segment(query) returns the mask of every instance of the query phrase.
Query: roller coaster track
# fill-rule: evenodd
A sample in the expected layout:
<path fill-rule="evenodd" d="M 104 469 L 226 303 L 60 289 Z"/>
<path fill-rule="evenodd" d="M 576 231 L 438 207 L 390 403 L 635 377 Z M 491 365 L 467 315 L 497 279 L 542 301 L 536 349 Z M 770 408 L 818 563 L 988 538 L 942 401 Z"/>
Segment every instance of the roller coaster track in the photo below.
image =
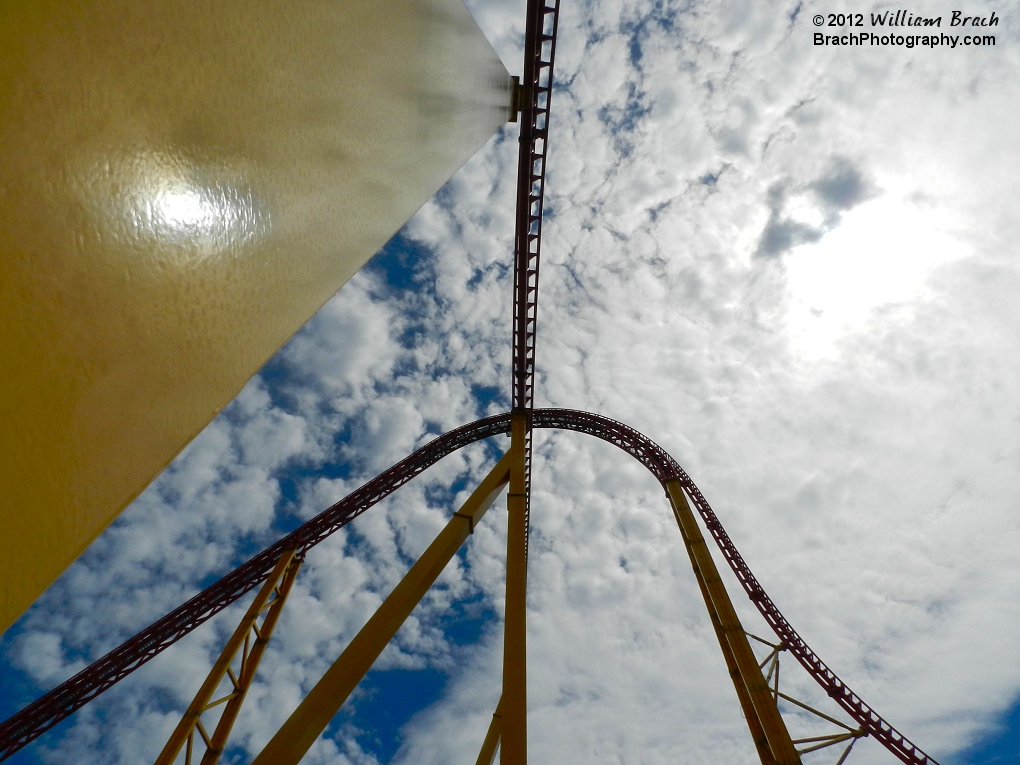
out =
<path fill-rule="evenodd" d="M 512 410 L 530 413 L 533 407 L 539 273 L 550 112 L 558 22 L 559 0 L 548 6 L 545 0 L 530 0 L 527 10 L 523 80 L 515 94 L 515 100 L 521 107 L 514 257 L 512 362 Z M 530 527 L 531 428 L 529 423 L 525 436 L 525 523 Z"/>
<path fill-rule="evenodd" d="M 8 719 L 0 727 L 0 761 L 9 757 L 266 580 L 283 554 L 291 549 L 302 555 L 436 462 L 459 449 L 492 436 L 509 434 L 511 418 L 510 412 L 478 420 L 440 436 L 269 547 L 115 649 Z M 936 761 L 918 748 L 857 696 L 811 649 L 788 622 L 750 570 L 702 493 L 678 463 L 658 445 L 631 427 L 599 415 L 569 409 L 535 409 L 532 416 L 533 427 L 578 431 L 611 443 L 640 461 L 665 488 L 666 481 L 678 480 L 697 509 L 705 525 L 748 596 L 779 639 L 816 682 L 858 724 L 906 765 L 937 765 Z"/>
<path fill-rule="evenodd" d="M 512 362 L 512 413 L 528 413 L 526 444 L 526 518 L 530 513 L 531 428 L 559 428 L 588 434 L 621 448 L 648 468 L 665 488 L 668 481 L 679 481 L 744 590 L 781 642 L 819 685 L 863 729 L 906 765 L 938 764 L 883 719 L 830 670 L 794 630 L 758 582 L 698 488 L 676 461 L 656 444 L 632 428 L 598 415 L 568 409 L 533 409 L 538 288 L 549 120 L 559 1 L 529 0 L 526 31 L 524 77 L 514 96 L 522 111 L 519 157 L 515 243 Z M 285 554 L 302 555 L 446 455 L 489 437 L 510 433 L 511 412 L 476 421 L 438 437 L 266 549 L 112 651 L 0 724 L 0 761 L 8 758 L 205 622 L 264 582 Z"/>

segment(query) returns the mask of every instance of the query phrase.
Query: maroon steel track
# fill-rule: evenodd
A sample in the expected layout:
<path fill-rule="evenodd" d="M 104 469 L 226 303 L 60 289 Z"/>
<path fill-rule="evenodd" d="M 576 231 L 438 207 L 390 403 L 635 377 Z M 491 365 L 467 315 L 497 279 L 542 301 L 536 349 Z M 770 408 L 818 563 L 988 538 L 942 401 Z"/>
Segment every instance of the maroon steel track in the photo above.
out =
<path fill-rule="evenodd" d="M 548 124 L 558 17 L 559 0 L 547 7 L 544 0 L 529 0 L 526 31 L 524 76 L 521 85 L 525 93 L 520 125 L 514 267 L 513 346 L 512 374 L 513 378 L 512 411 L 530 410 L 533 405 L 538 287 L 548 134 Z"/>
<path fill-rule="evenodd" d="M 527 12 L 523 80 L 521 84 L 523 95 L 519 149 L 515 241 L 512 359 L 512 411 L 531 412 L 533 405 L 538 287 L 548 134 L 548 125 L 558 20 L 559 0 L 548 6 L 545 0 L 529 0 Z M 531 451 L 531 424 L 526 429 L 525 454 L 525 522 L 530 524 Z"/>
<path fill-rule="evenodd" d="M 507 413 L 476 421 L 437 438 L 270 547 L 128 641 L 0 725 L 0 760 L 4 760 L 265 580 L 283 550 L 296 549 L 302 554 L 446 455 L 485 438 L 509 433 L 511 416 Z M 805 643 L 773 603 L 745 563 L 703 495 L 679 464 L 657 444 L 628 426 L 599 415 L 566 409 L 538 409 L 533 412 L 533 427 L 567 429 L 592 435 L 616 446 L 637 459 L 664 485 L 669 479 L 680 481 L 747 594 L 783 643 L 818 683 L 855 721 L 906 765 L 934 765 L 938 764 L 885 721 L 848 688 Z"/>
<path fill-rule="evenodd" d="M 0 725 L 0 760 L 5 759 L 192 630 L 262 582 L 286 548 L 295 547 L 302 553 L 380 500 L 443 455 L 425 455 L 423 449 L 381 475 L 315 519 L 316 529 L 302 527 L 142 632 Z M 513 350 L 513 410 L 530 412 L 533 406 L 538 282 L 550 102 L 558 18 L 559 0 L 548 6 L 545 0 L 529 0 L 527 12 L 517 195 L 517 216 L 515 239 Z M 526 517 L 530 520 L 531 426 L 526 435 Z M 445 448 L 440 442 L 452 444 L 451 451 L 462 446 L 442 436 L 424 449 Z"/>
<path fill-rule="evenodd" d="M 17 713 L 0 725 L 0 760 L 6 759 L 222 610 L 259 585 L 267 578 L 284 551 L 295 548 L 300 556 L 436 462 L 454 451 L 485 438 L 509 432 L 510 414 L 504 414 L 479 420 L 438 437 L 231 572 L 176 609 Z"/>
<path fill-rule="evenodd" d="M 729 537 L 708 502 L 688 475 L 671 456 L 645 436 L 623 424 L 598 415 L 572 410 L 546 409 L 534 411 L 534 427 L 549 427 L 573 430 L 590 434 L 617 446 L 633 456 L 650 470 L 662 484 L 671 479 L 679 481 L 697 509 L 708 529 L 746 593 L 781 641 L 823 690 L 872 736 L 906 765 L 939 765 L 935 761 L 883 719 L 834 674 L 804 641 L 785 618 L 757 580 Z"/>

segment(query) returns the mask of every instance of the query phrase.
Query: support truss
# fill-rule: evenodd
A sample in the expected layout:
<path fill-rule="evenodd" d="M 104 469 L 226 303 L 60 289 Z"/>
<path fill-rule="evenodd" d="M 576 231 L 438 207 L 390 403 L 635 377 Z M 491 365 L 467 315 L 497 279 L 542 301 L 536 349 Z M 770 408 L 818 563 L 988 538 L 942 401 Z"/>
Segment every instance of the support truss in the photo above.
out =
<path fill-rule="evenodd" d="M 237 627 L 182 719 L 157 759 L 154 765 L 172 765 L 184 748 L 184 765 L 192 765 L 197 732 L 206 748 L 200 765 L 215 765 L 223 751 L 230 732 L 289 594 L 302 561 L 291 549 L 283 555 Z M 202 722 L 203 714 L 225 704 L 211 736 Z M 212 698 L 226 676 L 229 680 L 230 690 L 217 700 Z M 240 653 L 238 672 L 233 672 L 232 665 Z"/>
<path fill-rule="evenodd" d="M 797 752 L 801 755 L 848 742 L 834 765 L 842 765 L 848 757 L 855 743 L 861 738 L 869 736 L 867 730 L 862 727 L 854 728 L 839 720 L 785 693 L 780 690 L 780 655 L 789 648 L 781 642 L 775 643 L 750 633 L 746 633 L 749 638 L 770 649 L 764 659 L 759 662 L 759 670 L 766 670 L 765 680 L 777 704 L 780 699 L 803 710 L 820 719 L 837 727 L 837 732 L 829 734 L 793 739 L 793 744 L 802 745 Z"/>

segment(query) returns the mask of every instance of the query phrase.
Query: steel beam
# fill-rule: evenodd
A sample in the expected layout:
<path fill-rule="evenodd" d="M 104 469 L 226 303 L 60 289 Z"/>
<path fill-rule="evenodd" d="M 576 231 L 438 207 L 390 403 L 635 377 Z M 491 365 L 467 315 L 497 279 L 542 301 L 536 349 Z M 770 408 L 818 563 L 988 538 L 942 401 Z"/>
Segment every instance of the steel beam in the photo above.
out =
<path fill-rule="evenodd" d="M 171 765 L 177 758 L 182 748 L 186 748 L 185 763 L 191 765 L 196 731 L 200 734 L 207 748 L 201 760 L 201 765 L 215 765 L 223 751 L 227 738 L 268 643 L 271 637 L 302 562 L 293 549 L 283 555 L 233 633 L 194 699 L 156 761 L 154 765 Z M 221 704 L 226 704 L 210 738 L 201 722 L 201 714 Z M 225 697 L 214 701 L 212 697 L 225 675 L 229 675 L 232 689 Z M 231 669 L 231 664 L 240 650 L 241 654 L 240 668 L 236 676 Z M 257 619 L 265 615 L 260 627 Z"/>
<path fill-rule="evenodd" d="M 776 765 L 800 765 L 800 758 L 751 648 L 748 640 L 695 519 L 679 481 L 669 480 L 666 486 L 674 512 L 683 533 L 683 538 L 693 565 L 704 581 L 706 601 L 710 614 L 714 611 L 718 615 L 719 625 L 763 732 Z M 753 736 L 756 731 L 753 724 L 749 723 Z"/>
<path fill-rule="evenodd" d="M 476 761 L 476 765 L 493 765 L 498 747 L 500 743 L 502 728 L 501 699 L 492 717 L 478 757 Z"/>
<path fill-rule="evenodd" d="M 512 449 L 499 461 L 352 641 L 256 758 L 253 765 L 296 765 L 323 731 L 424 595 L 434 582 L 508 482 L 514 455 Z"/>
<path fill-rule="evenodd" d="M 750 731 L 762 765 L 776 765 L 770 748 L 761 723 L 741 674 L 721 623 L 720 618 L 705 581 L 704 575 L 693 555 L 691 561 L 699 588 L 708 609 L 710 618 L 741 707 L 742 712 Z M 669 494 L 667 495 L 685 545 L 689 552 L 692 548 L 680 516 Z"/>
<path fill-rule="evenodd" d="M 525 465 L 525 441 L 528 423 L 526 413 L 514 413 L 511 424 L 511 441 L 510 486 L 507 499 L 508 515 L 505 612 L 504 631 L 503 693 L 501 703 L 502 724 L 500 765 L 525 765 L 527 761 L 527 690 L 526 667 L 526 596 L 527 574 L 526 547 L 527 537 Z"/>

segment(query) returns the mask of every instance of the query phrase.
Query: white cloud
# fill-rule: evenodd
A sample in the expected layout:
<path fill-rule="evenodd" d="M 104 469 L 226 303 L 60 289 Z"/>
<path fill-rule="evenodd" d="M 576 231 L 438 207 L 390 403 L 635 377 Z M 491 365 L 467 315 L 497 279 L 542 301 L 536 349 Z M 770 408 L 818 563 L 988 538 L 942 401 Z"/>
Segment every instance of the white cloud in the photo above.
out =
<path fill-rule="evenodd" d="M 605 3 L 564 4 L 553 111 L 538 348 L 538 403 L 593 410 L 632 424 L 671 451 L 699 484 L 772 597 L 824 659 L 878 711 L 936 756 L 950 755 L 981 734 L 1020 691 L 1015 635 L 1020 580 L 1013 571 L 1020 530 L 1014 507 L 1020 488 L 1018 311 L 1016 138 L 1016 33 L 1003 25 L 996 49 L 833 49 L 812 46 L 810 16 L 832 9 L 789 2 Z M 405 234 L 423 250 L 416 292 L 388 289 L 377 274 L 359 274 L 274 361 L 286 376 L 253 381 L 26 619 L 8 660 L 49 682 L 183 600 L 202 579 L 273 536 L 273 512 L 309 517 L 436 433 L 506 406 L 516 129 L 510 127 L 411 221 Z M 531 755 L 536 762 L 730 762 L 754 755 L 674 524 L 655 481 L 622 453 L 578 434 L 540 434 L 537 441 L 530 575 Z M 349 640 L 449 516 L 450 482 L 484 475 L 486 452 L 480 447 L 451 457 L 311 553 L 237 728 L 236 741 L 256 752 Z M 500 636 L 493 624 L 474 647 L 457 648 L 444 633 L 440 614 L 455 599 L 473 595 L 500 611 L 506 517 L 496 507 L 383 658 L 385 667 L 440 667 L 453 673 L 445 696 L 407 725 L 397 762 L 472 762 L 498 696 Z M 97 762 L 151 761 L 174 716 L 146 699 L 159 687 L 182 707 L 230 626 L 227 613 L 94 706 L 119 712 L 105 721 L 87 708 L 49 759 L 62 763 L 98 746 Z M 522 3 L 474 1 L 470 7 L 514 73 Z M 373 762 L 348 726 L 309 755 L 309 761 Z M 864 741 L 850 763 L 892 762 L 874 742 Z M 763 629 L 730 577 L 730 590 L 749 626 Z M 791 685 L 821 705 L 816 689 L 790 671 Z M 475 386 L 498 389 L 504 401 L 479 403 Z"/>

